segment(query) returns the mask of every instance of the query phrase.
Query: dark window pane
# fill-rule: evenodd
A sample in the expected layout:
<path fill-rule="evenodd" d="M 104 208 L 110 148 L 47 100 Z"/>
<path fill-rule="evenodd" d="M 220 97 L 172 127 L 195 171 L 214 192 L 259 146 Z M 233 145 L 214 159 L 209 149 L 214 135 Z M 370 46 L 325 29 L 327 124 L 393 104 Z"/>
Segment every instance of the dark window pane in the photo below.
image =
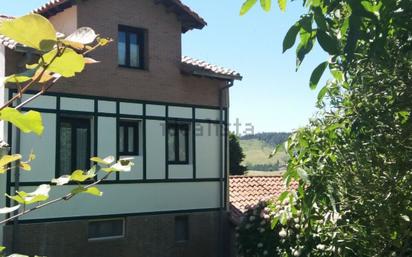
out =
<path fill-rule="evenodd" d="M 89 155 L 88 157 L 88 129 L 86 128 L 77 128 L 76 131 L 76 165 L 75 169 L 77 169 L 86 170 L 88 166 L 88 161 L 90 157 Z"/>
<path fill-rule="evenodd" d="M 133 127 L 128 127 L 128 151 L 129 153 L 133 153 L 135 151 L 134 147 L 135 137 L 134 139 L 135 132 L 135 128 Z"/>
<path fill-rule="evenodd" d="M 130 66 L 135 67 L 140 67 L 140 56 L 139 52 L 138 35 L 135 33 L 131 33 L 129 34 L 130 38 Z"/>
<path fill-rule="evenodd" d="M 175 161 L 176 161 L 175 150 L 175 131 L 174 127 L 170 127 L 172 128 L 168 128 L 168 160 L 172 162 Z"/>
<path fill-rule="evenodd" d="M 72 128 L 70 123 L 61 122 L 60 133 L 60 174 L 62 175 L 67 174 L 71 174 L 72 170 L 71 163 L 72 155 L 71 157 L 72 149 Z"/>
<path fill-rule="evenodd" d="M 121 31 L 118 34 L 118 61 L 119 65 L 126 65 L 126 33 Z"/>
<path fill-rule="evenodd" d="M 187 130 L 184 128 L 182 128 L 180 129 L 179 130 L 178 138 L 179 142 L 179 161 L 184 162 L 188 161 L 187 160 L 187 147 L 186 149 L 187 143 Z"/>
<path fill-rule="evenodd" d="M 110 237 L 117 237 L 124 236 L 124 220 L 107 220 L 105 221 L 95 221 L 89 222 L 88 229 L 88 238 L 90 239 L 94 239 Z"/>
<path fill-rule="evenodd" d="M 175 241 L 178 242 L 187 241 L 189 238 L 189 230 L 188 217 L 186 216 L 177 216 L 179 217 L 175 217 Z"/>
<path fill-rule="evenodd" d="M 124 126 L 120 126 L 119 129 L 119 150 L 120 152 L 124 152 L 125 150 L 125 128 Z"/>

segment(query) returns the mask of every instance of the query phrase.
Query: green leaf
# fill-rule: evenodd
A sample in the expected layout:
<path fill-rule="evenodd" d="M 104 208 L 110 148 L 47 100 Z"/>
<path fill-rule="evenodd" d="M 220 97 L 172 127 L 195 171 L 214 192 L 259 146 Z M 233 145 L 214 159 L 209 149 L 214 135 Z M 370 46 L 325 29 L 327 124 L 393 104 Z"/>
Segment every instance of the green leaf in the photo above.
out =
<path fill-rule="evenodd" d="M 288 31 L 283 41 L 283 53 L 289 49 L 295 44 L 296 38 L 298 34 L 300 29 L 300 25 L 299 23 L 295 23 Z"/>
<path fill-rule="evenodd" d="M 7 247 L 1 246 L 0 247 L 0 253 L 2 253 L 6 248 Z"/>
<path fill-rule="evenodd" d="M 260 0 L 260 2 L 262 9 L 266 11 L 267 12 L 269 12 L 271 8 L 271 1 L 273 0 Z"/>
<path fill-rule="evenodd" d="M 71 176 L 69 175 L 63 175 L 63 176 L 51 180 L 51 183 L 56 184 L 56 186 L 61 186 L 69 183 L 71 179 Z"/>
<path fill-rule="evenodd" d="M 99 196 L 99 197 L 103 195 L 103 191 L 102 193 L 97 187 L 92 187 L 85 189 L 87 188 L 81 187 L 77 187 L 70 192 L 75 195 L 77 194 L 84 193 L 90 194 L 95 196 Z"/>
<path fill-rule="evenodd" d="M 279 216 L 274 217 L 271 221 L 271 229 L 273 230 L 275 228 L 279 221 Z"/>
<path fill-rule="evenodd" d="M 379 11 L 382 5 L 382 3 L 380 0 L 378 4 L 374 5 L 369 1 L 363 0 L 365 1 L 361 1 L 361 4 L 365 10 L 376 15 L 379 15 Z"/>
<path fill-rule="evenodd" d="M 40 136 L 44 132 L 44 127 L 42 122 L 42 118 L 40 113 L 36 111 L 31 111 L 24 113 L 22 113 L 13 108 L 7 107 L 0 111 L 0 119 L 11 123 L 20 129 L 23 133 L 30 133 L 32 132 Z"/>
<path fill-rule="evenodd" d="M 20 162 L 19 165 L 20 168 L 26 171 L 31 171 L 31 165 L 29 163 L 25 162 Z"/>
<path fill-rule="evenodd" d="M 7 83 L 23 83 L 28 81 L 32 79 L 32 78 L 35 74 L 37 70 L 37 68 L 33 69 L 29 69 L 21 73 L 11 75 L 5 78 L 4 82 Z"/>
<path fill-rule="evenodd" d="M 325 32 L 324 30 L 318 29 L 317 32 L 317 39 L 322 48 L 331 55 L 335 55 L 339 53 L 339 42 L 334 38 Z"/>
<path fill-rule="evenodd" d="M 318 94 L 317 99 L 318 104 L 322 102 L 323 99 L 328 91 L 328 89 L 327 85 L 325 86 L 320 90 Z"/>
<path fill-rule="evenodd" d="M 96 176 L 96 175 L 97 174 L 93 173 L 88 174 L 81 170 L 77 170 L 73 172 L 70 177 L 71 181 L 83 182 Z"/>
<path fill-rule="evenodd" d="M 299 167 L 298 169 L 297 167 L 297 173 L 302 180 L 307 183 L 309 182 L 309 178 L 307 172 L 303 169 Z"/>
<path fill-rule="evenodd" d="M 318 84 L 320 79 L 328 65 L 328 62 L 326 61 L 317 66 L 312 73 L 310 79 L 310 87 L 312 90 L 316 89 L 316 88 Z"/>
<path fill-rule="evenodd" d="M 288 196 L 289 195 L 289 191 L 284 191 L 286 192 L 282 192 L 278 198 L 278 201 L 282 203 Z"/>
<path fill-rule="evenodd" d="M 275 156 L 276 154 L 277 153 L 278 153 L 282 146 L 282 144 L 277 144 L 279 145 L 276 145 L 275 149 L 273 151 L 269 156 L 269 158 L 271 158 Z"/>
<path fill-rule="evenodd" d="M 43 61 L 47 64 L 49 64 L 47 70 L 57 73 L 64 77 L 73 77 L 77 73 L 83 71 L 85 65 L 85 61 L 82 55 L 77 54 L 73 49 L 67 48 L 60 54 L 57 49 L 55 49 L 43 55 Z M 41 58 L 39 61 L 41 62 Z"/>
<path fill-rule="evenodd" d="M 286 225 L 287 223 L 287 215 L 284 211 L 280 216 L 280 222 L 282 225 Z"/>
<path fill-rule="evenodd" d="M 306 55 L 307 54 L 312 50 L 314 41 L 313 34 L 314 33 L 309 33 L 302 29 L 301 28 L 300 35 L 301 41 L 298 46 L 296 50 L 296 57 L 297 55 L 296 62 L 296 69 L 297 71 L 299 67 L 303 61 Z"/>
<path fill-rule="evenodd" d="M 320 7 L 316 7 L 315 9 L 314 7 L 314 19 L 318 28 L 325 31 L 327 30 L 327 25 L 326 20 L 321 8 Z"/>
<path fill-rule="evenodd" d="M 23 191 L 17 191 L 15 196 L 11 196 L 7 194 L 6 195 L 7 197 L 19 203 L 28 205 L 29 204 L 45 201 L 49 198 L 50 185 L 44 184 L 38 187 L 34 192 L 28 193 L 27 193 Z"/>
<path fill-rule="evenodd" d="M 23 45 L 45 52 L 52 50 L 55 45 L 57 40 L 56 36 L 56 32 L 53 26 L 47 19 L 42 16 L 38 14 L 28 14 L 30 15 L 23 16 L 19 18 L 5 21 L 0 24 L 0 34 L 8 37 Z"/>
<path fill-rule="evenodd" d="M 287 0 L 278 0 L 278 4 L 281 11 L 284 12 L 286 10 Z"/>
<path fill-rule="evenodd" d="M 99 164 L 108 165 L 112 164 L 115 160 L 115 157 L 113 156 L 109 156 L 107 157 L 103 159 L 102 159 L 99 157 L 93 157 L 89 159 L 93 162 L 95 162 Z"/>
<path fill-rule="evenodd" d="M 333 76 L 336 80 L 340 82 L 344 80 L 344 75 L 342 71 L 336 69 L 332 69 L 331 72 Z"/>
<path fill-rule="evenodd" d="M 6 172 L 6 166 L 11 163 L 21 159 L 23 157 L 19 154 L 15 154 L 13 155 L 7 155 L 3 156 L 0 160 L 0 174 L 4 174 L 2 173 Z"/>
<path fill-rule="evenodd" d="M 240 12 L 240 14 L 241 16 L 245 14 L 256 4 L 257 0 L 246 0 L 242 6 Z"/>

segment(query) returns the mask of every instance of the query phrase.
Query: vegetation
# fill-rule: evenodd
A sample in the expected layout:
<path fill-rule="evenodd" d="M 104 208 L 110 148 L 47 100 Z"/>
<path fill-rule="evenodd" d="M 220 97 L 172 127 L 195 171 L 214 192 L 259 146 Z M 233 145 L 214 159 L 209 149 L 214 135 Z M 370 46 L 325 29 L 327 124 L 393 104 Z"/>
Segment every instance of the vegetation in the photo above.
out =
<path fill-rule="evenodd" d="M 84 27 L 79 29 L 72 34 L 65 38 L 58 38 L 52 24 L 45 18 L 36 14 L 31 14 L 9 21 L 5 21 L 0 24 L 0 34 L 9 37 L 39 56 L 38 62 L 27 64 L 26 70 L 18 74 L 14 74 L 6 77 L 5 82 L 14 84 L 18 90 L 17 94 L 0 108 L 0 120 L 9 122 L 16 127 L 23 133 L 33 133 L 41 137 L 44 129 L 41 114 L 33 110 L 23 113 L 19 110 L 24 106 L 46 92 L 62 77 L 66 78 L 73 77 L 78 73 L 82 72 L 86 64 L 98 62 L 85 56 L 96 49 L 109 43 L 112 40 L 100 37 L 90 28 Z M 93 157 L 89 160 L 95 164 L 89 171 L 77 170 L 70 175 L 65 175 L 59 178 L 51 178 L 51 183 L 41 185 L 33 192 L 18 191 L 8 196 L 17 205 L 0 208 L 0 214 L 6 214 L 10 217 L 0 221 L 0 225 L 12 221 L 21 216 L 61 201 L 67 201 L 83 193 L 100 196 L 104 193 L 96 186 L 114 172 L 125 172 L 130 171 L 133 164 L 130 160 L 120 160 L 116 162 L 114 157 L 110 156 L 106 158 Z M 35 160 L 35 155 L 31 154 L 25 161 L 20 154 L 0 156 L 0 175 L 9 172 L 31 171 L 30 163 Z M 69 183 L 77 185 L 73 190 L 69 191 L 66 195 L 49 200 L 54 186 L 62 186 Z M 18 100 L 22 98 L 23 93 L 34 86 L 39 86 L 40 90 L 37 94 L 14 107 L 10 107 Z M 98 173 L 104 174 L 97 180 Z M 4 247 L 0 247 L 0 252 L 4 251 Z M 23 256 L 15 254 L 11 256 Z"/>
<path fill-rule="evenodd" d="M 316 42 L 330 55 L 329 59 L 315 68 L 310 79 L 309 86 L 314 89 L 328 67 L 333 77 L 320 91 L 318 98 L 319 112 L 306 127 L 299 130 L 288 139 L 287 150 L 290 157 L 284 178 L 287 184 L 295 179 L 299 184 L 297 189 L 284 192 L 276 203 L 268 205 L 273 232 L 260 235 L 258 230 L 242 230 L 241 238 L 246 234 L 252 234 L 262 242 L 259 249 L 250 247 L 247 241 L 240 239 L 240 251 L 246 256 L 267 256 L 260 249 L 270 248 L 275 256 L 412 256 L 412 122 L 410 115 L 412 108 L 412 19 L 412 5 L 410 0 L 303 0 L 307 11 L 290 29 L 286 35 L 283 44 L 284 52 L 294 46 L 297 37 L 296 59 L 298 68 Z M 248 0 L 242 7 L 241 14 L 245 13 L 258 1 Z M 272 0 L 261 0 L 262 9 L 270 10 Z M 280 10 L 285 11 L 287 0 L 279 0 Z M 265 242 L 279 242 L 274 250 L 272 245 L 266 246 Z"/>
<path fill-rule="evenodd" d="M 241 137 L 240 144 L 246 156 L 243 162 L 247 169 L 251 171 L 277 171 L 286 170 L 286 165 L 289 158 L 287 153 L 282 144 L 287 140 L 287 135 L 285 141 L 281 141 L 283 138 L 283 136 L 277 136 L 281 133 L 261 133 L 263 134 L 250 135 L 246 137 Z M 271 155 L 276 144 L 272 144 L 266 143 L 275 141 L 281 144 L 279 151 L 272 156 Z"/>
<path fill-rule="evenodd" d="M 230 175 L 243 175 L 246 170 L 246 167 L 242 165 L 241 164 L 245 157 L 243 150 L 239 143 L 239 139 L 234 133 L 230 133 L 229 136 L 229 161 L 230 159 L 229 165 L 229 169 Z"/>

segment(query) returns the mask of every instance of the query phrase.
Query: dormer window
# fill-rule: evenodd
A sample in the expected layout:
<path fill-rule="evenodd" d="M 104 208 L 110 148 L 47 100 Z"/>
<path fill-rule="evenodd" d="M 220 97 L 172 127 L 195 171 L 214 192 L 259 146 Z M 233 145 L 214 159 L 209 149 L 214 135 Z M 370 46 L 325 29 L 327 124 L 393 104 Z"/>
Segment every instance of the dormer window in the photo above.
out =
<path fill-rule="evenodd" d="M 145 53 L 146 31 L 143 29 L 130 27 L 128 26 L 119 25 L 118 30 L 118 62 L 119 66 L 123 67 L 141 69 L 146 69 L 145 57 Z"/>

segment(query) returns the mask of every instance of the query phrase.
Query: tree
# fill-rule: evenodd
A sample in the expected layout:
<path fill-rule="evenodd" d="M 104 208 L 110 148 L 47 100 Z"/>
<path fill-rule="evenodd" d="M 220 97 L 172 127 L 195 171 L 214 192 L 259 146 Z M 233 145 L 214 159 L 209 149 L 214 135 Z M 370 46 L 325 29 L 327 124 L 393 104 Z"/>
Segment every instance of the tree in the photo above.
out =
<path fill-rule="evenodd" d="M 412 256 L 412 158 L 412 121 L 410 117 L 412 109 L 412 39 L 412 5 L 410 0 L 366 0 L 362 1 L 342 0 L 303 1 L 308 11 L 288 30 L 283 43 L 284 52 L 293 47 L 297 37 L 301 40 L 296 49 L 297 68 L 316 42 L 331 56 L 315 68 L 310 79 L 310 87 L 315 89 L 325 69 L 329 68 L 333 78 L 321 89 L 318 98 L 319 112 L 306 127 L 300 129 L 289 138 L 287 146 L 290 157 L 287 172 L 283 175 L 287 184 L 294 180 L 299 181 L 298 189 L 284 192 L 275 204 L 271 206 L 272 240 L 280 240 L 274 256 Z M 241 14 L 247 12 L 257 1 L 248 0 L 242 7 Z M 271 0 L 262 1 L 262 7 L 269 11 Z M 285 10 L 287 1 L 279 0 L 280 10 Z M 264 256 L 256 251 L 251 256 Z M 279 230 L 285 232 L 280 235 Z"/>
<path fill-rule="evenodd" d="M 84 27 L 77 30 L 66 38 L 57 38 L 53 25 L 45 18 L 37 14 L 31 14 L 5 22 L 0 23 L 0 34 L 12 39 L 40 57 L 37 62 L 25 65 L 27 69 L 23 72 L 5 77 L 5 83 L 15 84 L 18 92 L 15 96 L 0 107 L 0 122 L 8 122 L 15 126 L 23 133 L 34 133 L 40 137 L 43 133 L 44 128 L 41 113 L 31 110 L 24 113 L 20 112 L 21 108 L 49 90 L 61 78 L 73 77 L 78 73 L 82 72 L 86 64 L 92 64 L 98 62 L 85 56 L 96 49 L 111 42 L 111 39 L 99 37 L 91 28 Z M 104 193 L 96 186 L 114 172 L 125 172 L 130 171 L 133 164 L 130 160 L 126 159 L 116 161 L 114 157 L 110 156 L 105 158 L 93 157 L 89 160 L 96 164 L 88 171 L 76 170 L 70 175 L 65 175 L 59 178 L 51 178 L 51 183 L 41 185 L 33 192 L 18 191 L 11 195 L 5 195 L 18 204 L 0 209 L 0 214 L 9 214 L 8 218 L 0 220 L 0 224 L 12 221 L 29 213 L 61 201 L 67 201 L 83 193 L 100 196 Z M 20 170 L 31 171 L 30 163 L 35 160 L 35 155 L 31 154 L 25 161 L 20 154 L 6 155 L 0 156 L 0 174 L 14 171 L 18 173 Z M 64 196 L 49 200 L 53 186 L 61 186 L 70 183 L 79 185 Z M 36 85 L 41 89 L 37 94 L 14 107 L 9 107 L 23 96 L 24 92 Z M 99 172 L 104 174 L 101 178 L 97 179 Z M 4 251 L 4 247 L 0 247 L 0 255 Z"/>
<path fill-rule="evenodd" d="M 241 164 L 245 157 L 245 156 L 239 142 L 239 138 L 234 133 L 230 133 L 229 136 L 229 158 L 230 162 L 229 169 L 230 175 L 243 175 L 247 168 Z"/>

